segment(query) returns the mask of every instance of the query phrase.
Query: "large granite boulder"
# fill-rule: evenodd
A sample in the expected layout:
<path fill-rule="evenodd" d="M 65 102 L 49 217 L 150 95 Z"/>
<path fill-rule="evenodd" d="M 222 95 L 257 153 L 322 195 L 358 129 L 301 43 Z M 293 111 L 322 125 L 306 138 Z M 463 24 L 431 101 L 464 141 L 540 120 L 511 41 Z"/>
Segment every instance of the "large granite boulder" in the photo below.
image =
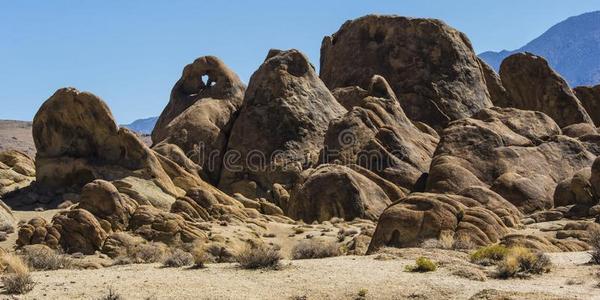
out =
<path fill-rule="evenodd" d="M 334 35 L 325 37 L 322 42 L 320 76 L 330 89 L 351 86 L 366 86 L 373 75 L 380 75 L 387 79 L 410 120 L 423 122 L 438 130 L 442 129 L 448 122 L 469 116 L 483 108 L 492 106 L 481 66 L 469 40 L 464 34 L 437 20 L 389 16 L 369 15 L 345 23 Z"/>
<path fill-rule="evenodd" d="M 579 100 L 590 116 L 596 126 L 600 126 L 600 85 L 597 85 L 593 87 L 581 86 L 574 89 L 575 94 Z"/>
<path fill-rule="evenodd" d="M 173 183 L 152 151 L 129 130 L 118 127 L 107 105 L 99 98 L 89 92 L 80 92 L 73 88 L 64 88 L 59 90 L 43 104 L 35 116 L 33 123 L 33 137 L 37 149 L 36 160 L 36 180 L 39 186 L 49 190 L 68 187 L 79 188 L 95 179 L 116 180 L 131 176 L 152 182 L 167 194 L 174 195 L 184 194 Z"/>
<path fill-rule="evenodd" d="M 418 127 L 409 120 L 400 106 L 393 91 L 383 77 L 377 75 L 372 78 L 367 90 L 357 87 L 350 87 L 335 89 L 334 94 L 338 99 L 349 111 L 342 118 L 332 121 L 325 136 L 325 147 L 321 158 L 324 163 L 338 162 L 344 164 L 356 164 L 370 170 L 397 185 L 407 192 L 414 190 L 419 179 L 429 168 L 430 161 L 438 141 L 437 135 L 434 130 L 423 124 Z"/>
<path fill-rule="evenodd" d="M 221 60 L 213 56 L 206 56 L 196 59 L 193 63 L 186 66 L 181 77 L 172 89 L 170 100 L 160 116 L 152 133 L 152 140 L 155 145 L 165 142 L 179 146 L 188 157 L 202 167 L 203 175 L 213 183 L 217 182 L 219 177 L 222 157 L 225 150 L 231 128 L 237 112 L 241 105 L 244 96 L 245 86 L 234 72 L 229 69 Z"/>
<path fill-rule="evenodd" d="M 281 51 L 272 49 L 264 62 L 251 77 L 242 107 L 234 124 L 229 138 L 227 154 L 232 154 L 225 158 L 219 186 L 223 190 L 231 194 L 239 192 L 252 199 L 259 197 L 268 197 L 276 182 L 289 189 L 299 179 L 299 175 L 306 165 L 315 164 L 318 159 L 318 155 L 323 146 L 323 137 L 331 120 L 339 117 L 346 111 L 336 100 L 321 80 L 305 55 L 296 50 Z"/>
<path fill-rule="evenodd" d="M 385 208 L 394 200 L 394 194 L 389 195 L 372 180 L 348 167 L 340 165 L 322 165 L 313 170 L 309 170 L 306 180 L 299 185 L 298 189 L 293 192 L 286 209 L 287 215 L 295 219 L 301 219 L 306 222 L 318 221 L 322 222 L 336 217 L 345 219 L 349 221 L 358 218 L 377 220 Z"/>
<path fill-rule="evenodd" d="M 550 67 L 547 61 L 543 58 L 530 53 L 517 53 L 505 59 L 502 63 L 500 69 L 500 74 L 503 86 L 505 87 L 509 95 L 510 103 L 497 103 L 498 106 L 511 107 L 527 110 L 541 111 L 551 117 L 561 128 L 572 124 L 581 123 L 588 123 L 593 124 L 592 120 L 565 80 Z"/>
<path fill-rule="evenodd" d="M 472 186 L 482 186 L 491 189 L 515 205 L 525 214 L 552 207 L 554 192 L 558 183 L 570 177 L 576 172 L 591 165 L 595 157 L 579 140 L 561 135 L 561 130 L 551 118 L 540 112 L 526 111 L 510 108 L 494 108 L 483 110 L 469 118 L 453 122 L 442 132 L 440 142 L 432 161 L 426 187 L 428 192 L 460 194 L 463 190 Z"/>
<path fill-rule="evenodd" d="M 457 195 L 429 193 L 414 193 L 394 203 L 383 212 L 379 220 L 367 253 L 371 253 L 384 246 L 401 247 L 417 247 L 423 242 L 430 239 L 440 239 L 444 236 L 452 238 L 453 241 L 477 246 L 498 242 L 503 236 L 509 232 L 508 227 L 500 216 L 486 204 L 468 197 Z M 510 205 L 504 206 L 510 210 Z M 502 207 L 497 211 L 502 211 Z"/>
<path fill-rule="evenodd" d="M 23 153 L 15 150 L 9 150 L 7 151 L 0 152 L 0 198 L 6 194 L 26 187 L 35 179 L 35 167 L 34 162 L 30 157 Z"/>

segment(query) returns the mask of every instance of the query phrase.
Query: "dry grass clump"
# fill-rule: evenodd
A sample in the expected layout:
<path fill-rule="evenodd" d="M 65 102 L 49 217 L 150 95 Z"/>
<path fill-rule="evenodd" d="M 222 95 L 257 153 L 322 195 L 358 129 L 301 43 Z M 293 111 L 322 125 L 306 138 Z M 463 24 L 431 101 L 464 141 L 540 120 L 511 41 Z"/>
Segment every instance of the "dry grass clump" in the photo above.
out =
<path fill-rule="evenodd" d="M 29 272 L 29 269 L 23 260 L 19 257 L 15 255 L 11 254 L 7 254 L 2 257 L 1 261 L 3 266 L 5 267 L 5 271 L 7 274 L 3 275 L 1 279 L 7 294 L 24 294 L 32 290 L 35 286 L 35 282 L 33 281 Z"/>
<path fill-rule="evenodd" d="M 498 263 L 496 273 L 499 278 L 523 277 L 527 277 L 533 274 L 542 274 L 550 271 L 552 265 L 548 256 L 540 252 L 535 252 L 527 248 L 521 247 L 511 247 L 503 260 Z"/>
<path fill-rule="evenodd" d="M 470 257 L 471 262 L 482 265 L 486 265 L 486 266 L 495 264 L 500 261 L 504 259 L 508 253 L 509 249 L 503 245 L 497 244 L 486 246 L 481 248 L 472 253 Z"/>
<path fill-rule="evenodd" d="M 264 246 L 258 246 L 252 247 L 248 246 L 238 253 L 236 260 L 240 266 L 245 269 L 262 269 L 266 268 L 275 269 L 279 267 L 281 258 L 282 258 L 279 252 L 271 248 Z"/>
<path fill-rule="evenodd" d="M 205 268 L 207 263 L 211 262 L 212 261 L 212 257 L 211 256 L 207 251 L 206 247 L 204 245 L 200 244 L 196 244 L 191 250 L 190 254 L 192 255 L 194 262 L 194 267 L 197 268 Z"/>
<path fill-rule="evenodd" d="M 589 241 L 591 248 L 591 259 L 590 263 L 596 264 L 600 264 L 600 230 L 594 230 L 590 232 L 590 241 Z"/>
<path fill-rule="evenodd" d="M 425 257 L 420 257 L 416 259 L 415 265 L 410 265 L 405 267 L 405 271 L 410 272 L 429 272 L 437 270 L 437 266 L 434 262 L 429 259 Z"/>
<path fill-rule="evenodd" d="M 171 254 L 167 256 L 165 260 L 163 262 L 163 266 L 166 267 L 170 267 L 177 268 L 187 266 L 189 266 L 195 263 L 195 260 L 193 255 L 180 249 L 175 249 Z"/>
<path fill-rule="evenodd" d="M 163 244 L 151 242 L 152 243 L 145 243 L 137 245 L 130 250 L 129 256 L 133 261 L 135 263 L 155 263 L 163 261 L 167 251 L 167 247 Z"/>
<path fill-rule="evenodd" d="M 299 243 L 292 248 L 291 254 L 293 259 L 311 259 L 331 257 L 342 255 L 340 249 L 335 242 L 328 242 L 313 240 L 307 240 Z"/>
<path fill-rule="evenodd" d="M 105 294 L 100 297 L 99 300 L 120 300 L 124 299 L 121 295 L 116 292 L 113 288 L 109 287 Z"/>
<path fill-rule="evenodd" d="M 58 254 L 56 251 L 44 246 L 38 245 L 34 245 L 27 248 L 23 253 L 23 258 L 29 267 L 35 270 L 55 270 L 69 268 L 72 266 L 72 260 L 68 257 L 64 255 Z"/>
<path fill-rule="evenodd" d="M 209 254 L 216 263 L 220 263 L 235 262 L 236 260 L 235 256 L 227 247 L 220 243 L 211 243 L 206 246 L 205 247 L 206 253 Z"/>

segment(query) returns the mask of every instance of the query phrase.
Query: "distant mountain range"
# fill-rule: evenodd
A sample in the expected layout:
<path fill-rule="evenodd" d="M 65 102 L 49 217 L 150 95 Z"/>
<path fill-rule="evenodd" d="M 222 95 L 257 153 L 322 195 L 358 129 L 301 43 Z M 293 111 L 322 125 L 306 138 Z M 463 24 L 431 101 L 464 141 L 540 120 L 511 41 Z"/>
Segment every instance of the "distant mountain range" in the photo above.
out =
<path fill-rule="evenodd" d="M 148 117 L 150 118 L 140 119 L 136 120 L 130 124 L 122 125 L 120 126 L 122 126 L 137 132 L 141 134 L 151 134 L 152 131 L 158 119 L 158 117 Z"/>
<path fill-rule="evenodd" d="M 553 68 L 565 78 L 572 87 L 584 85 L 593 85 L 600 84 L 600 11 L 596 11 L 569 18 L 552 27 L 546 32 L 523 47 L 514 51 L 488 52 L 481 53 L 479 56 L 497 71 L 503 59 L 515 53 L 522 52 L 528 52 L 545 57 Z"/>

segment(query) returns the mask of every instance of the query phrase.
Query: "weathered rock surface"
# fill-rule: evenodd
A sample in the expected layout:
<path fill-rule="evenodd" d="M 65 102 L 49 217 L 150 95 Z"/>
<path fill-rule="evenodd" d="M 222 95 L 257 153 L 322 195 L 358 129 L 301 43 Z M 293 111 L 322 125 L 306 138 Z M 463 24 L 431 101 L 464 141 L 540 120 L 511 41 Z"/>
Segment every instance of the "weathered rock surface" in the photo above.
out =
<path fill-rule="evenodd" d="M 596 126 L 600 126 L 600 85 L 597 85 L 593 87 L 580 86 L 582 87 L 576 87 L 574 90 L 576 96 L 579 100 L 590 116 Z"/>
<path fill-rule="evenodd" d="M 109 109 L 102 100 L 90 93 L 79 91 L 73 88 L 64 88 L 59 90 L 42 105 L 33 122 L 33 135 L 37 150 L 36 159 L 36 180 L 39 185 L 47 189 L 63 188 L 72 186 L 80 187 L 95 179 L 117 180 L 128 176 L 132 176 L 151 181 L 167 194 L 176 195 L 181 194 L 161 167 L 157 158 L 132 132 L 117 126 Z"/>
<path fill-rule="evenodd" d="M 534 211 L 552 207 L 554 191 L 558 183 L 570 177 L 580 169 L 590 166 L 595 158 L 580 141 L 561 135 L 561 131 L 554 121 L 543 113 L 507 108 L 489 108 L 481 111 L 472 117 L 451 123 L 441 134 L 441 139 L 431 164 L 426 190 L 430 192 L 459 194 L 465 189 L 472 186 L 481 186 L 490 188 L 515 205 L 524 213 L 530 213 Z"/>
<path fill-rule="evenodd" d="M 122 196 L 114 185 L 109 182 L 102 180 L 96 180 L 85 185 L 82 190 L 81 195 L 81 199 L 78 208 L 87 210 L 100 220 L 101 223 L 106 223 L 103 227 L 110 231 L 121 231 L 126 230 L 129 224 L 129 220 L 138 204 L 133 200 L 126 196 Z"/>
<path fill-rule="evenodd" d="M 350 86 L 366 86 L 373 75 L 380 75 L 387 79 L 410 120 L 423 122 L 440 131 L 448 122 L 469 116 L 483 108 L 492 106 L 481 66 L 467 37 L 462 33 L 450 27 L 441 21 L 430 19 L 417 19 L 395 16 L 385 16 L 369 15 L 345 23 L 334 35 L 325 37 L 322 43 L 320 75 L 327 86 L 331 89 Z"/>
<path fill-rule="evenodd" d="M 21 152 L 13 150 L 0 152 L 0 198 L 7 193 L 26 187 L 35 179 L 35 166 L 33 160 L 25 154 Z"/>
<path fill-rule="evenodd" d="M 299 188 L 293 192 L 286 210 L 288 215 L 295 219 L 301 219 L 306 222 L 320 221 L 319 222 L 327 221 L 335 217 L 343 218 L 349 221 L 358 218 L 376 220 L 383 211 L 392 201 L 389 195 L 373 181 L 349 168 L 341 165 L 322 165 L 311 171 L 306 180 L 300 184 Z"/>
<path fill-rule="evenodd" d="M 342 118 L 332 121 L 325 136 L 325 146 L 321 159 L 324 163 L 338 162 L 342 164 L 356 164 L 370 170 L 391 182 L 403 188 L 407 192 L 415 189 L 415 185 L 424 173 L 428 171 L 430 162 L 438 140 L 434 131 L 422 131 L 407 118 L 399 104 L 393 91 L 383 77 L 377 75 L 372 78 L 367 90 L 357 87 L 351 87 L 336 89 L 334 93 L 338 99 L 349 111 Z"/>
<path fill-rule="evenodd" d="M 500 75 L 502 79 L 502 83 L 509 95 L 511 103 L 498 103 L 499 106 L 511 107 L 528 110 L 540 111 L 551 117 L 561 128 L 572 124 L 581 123 L 588 123 L 593 124 L 592 120 L 564 79 L 552 69 L 544 58 L 528 53 L 517 53 L 505 59 L 502 64 L 500 70 Z"/>
<path fill-rule="evenodd" d="M 212 183 L 218 182 L 222 157 L 225 150 L 231 127 L 244 96 L 245 87 L 236 74 L 232 71 L 220 60 L 213 56 L 206 56 L 197 59 L 184 68 L 182 76 L 172 89 L 170 100 L 160 116 L 152 133 L 152 140 L 155 145 L 165 142 L 179 146 L 187 156 L 202 167 L 203 173 Z"/>
<path fill-rule="evenodd" d="M 319 152 L 323 146 L 323 137 L 330 121 L 342 115 L 346 111 L 336 100 L 320 79 L 306 57 L 297 50 L 281 51 L 271 49 L 265 61 L 251 77 L 244 101 L 229 137 L 228 150 L 237 156 L 225 159 L 219 187 L 230 194 L 238 192 L 249 198 L 268 197 L 275 182 L 287 188 L 299 179 L 300 172 L 308 165 L 316 163 Z"/>
<path fill-rule="evenodd" d="M 430 239 L 438 239 L 444 234 L 451 236 L 454 240 L 475 245 L 484 245 L 498 241 L 508 232 L 508 227 L 503 221 L 500 216 L 480 202 L 471 198 L 457 195 L 426 193 L 413 193 L 396 202 L 386 209 L 381 216 L 369 247 L 368 253 L 371 253 L 384 246 L 403 247 L 417 247 L 424 241 Z"/>

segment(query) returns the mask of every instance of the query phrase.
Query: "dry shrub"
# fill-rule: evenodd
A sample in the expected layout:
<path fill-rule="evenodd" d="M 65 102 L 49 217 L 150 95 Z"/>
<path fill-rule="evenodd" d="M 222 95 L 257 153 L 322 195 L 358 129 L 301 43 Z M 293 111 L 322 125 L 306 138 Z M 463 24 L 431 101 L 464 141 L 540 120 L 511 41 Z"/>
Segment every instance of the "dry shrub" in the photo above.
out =
<path fill-rule="evenodd" d="M 68 257 L 64 255 L 59 254 L 54 250 L 42 245 L 33 245 L 26 247 L 23 252 L 23 258 L 29 267 L 35 270 L 55 270 L 69 268 L 72 264 L 72 260 Z"/>
<path fill-rule="evenodd" d="M 180 249 L 175 249 L 163 262 L 163 266 L 166 267 L 170 267 L 177 268 L 187 266 L 194 264 L 194 258 L 191 254 Z"/>
<path fill-rule="evenodd" d="M 242 268 L 247 269 L 260 269 L 269 268 L 274 269 L 278 268 L 280 264 L 281 256 L 279 252 L 271 248 L 264 246 L 258 246 L 252 247 L 248 246 L 241 251 L 240 251 L 236 257 L 237 262 Z"/>
<path fill-rule="evenodd" d="M 429 272 L 434 271 L 437 269 L 437 265 L 432 261 L 429 259 L 425 257 L 420 257 L 416 259 L 415 265 L 410 265 L 405 267 L 406 272 Z"/>
<path fill-rule="evenodd" d="M 99 300 L 120 300 L 124 299 L 121 295 L 116 292 L 113 288 L 109 287 L 108 289 L 103 296 L 100 297 Z"/>
<path fill-rule="evenodd" d="M 227 247 L 220 243 L 215 242 L 209 244 L 205 247 L 207 255 L 208 254 L 213 257 L 214 262 L 219 263 L 234 262 L 235 260 L 235 256 Z"/>
<path fill-rule="evenodd" d="M 2 265 L 6 267 L 5 272 L 8 273 L 2 276 L 2 280 L 5 289 L 8 294 L 24 294 L 30 291 L 35 287 L 35 283 L 32 279 L 27 266 L 23 260 L 19 257 L 15 255 L 11 254 L 7 254 L 2 257 Z"/>
<path fill-rule="evenodd" d="M 292 250 L 292 259 L 311 259 L 331 257 L 338 256 L 342 254 L 339 248 L 336 243 L 332 242 L 328 242 L 313 240 L 306 240 L 308 241 L 303 241 L 295 245 Z"/>
<path fill-rule="evenodd" d="M 211 262 L 212 258 L 210 254 L 207 251 L 205 246 L 201 244 L 196 244 L 191 250 L 190 254 L 192 255 L 194 262 L 194 267 L 197 268 L 205 268 L 207 263 Z"/>
<path fill-rule="evenodd" d="M 167 248 L 164 244 L 160 243 L 151 242 L 137 245 L 133 247 L 128 255 L 132 259 L 134 263 L 155 263 L 163 261 L 164 257 L 165 257 L 167 252 Z"/>
<path fill-rule="evenodd" d="M 528 277 L 532 274 L 539 274 L 549 272 L 552 264 L 548 256 L 540 252 L 535 252 L 527 248 L 521 247 L 510 248 L 504 259 L 498 263 L 496 274 L 499 278 L 524 277 Z"/>
<path fill-rule="evenodd" d="M 590 262 L 594 264 L 600 264 L 600 230 L 592 230 L 590 233 L 590 241 L 589 241 L 591 248 L 591 260 Z"/>
<path fill-rule="evenodd" d="M 470 257 L 471 262 L 482 265 L 493 265 L 499 261 L 503 260 L 509 251 L 508 247 L 498 244 L 486 246 L 481 248 L 472 253 Z"/>

